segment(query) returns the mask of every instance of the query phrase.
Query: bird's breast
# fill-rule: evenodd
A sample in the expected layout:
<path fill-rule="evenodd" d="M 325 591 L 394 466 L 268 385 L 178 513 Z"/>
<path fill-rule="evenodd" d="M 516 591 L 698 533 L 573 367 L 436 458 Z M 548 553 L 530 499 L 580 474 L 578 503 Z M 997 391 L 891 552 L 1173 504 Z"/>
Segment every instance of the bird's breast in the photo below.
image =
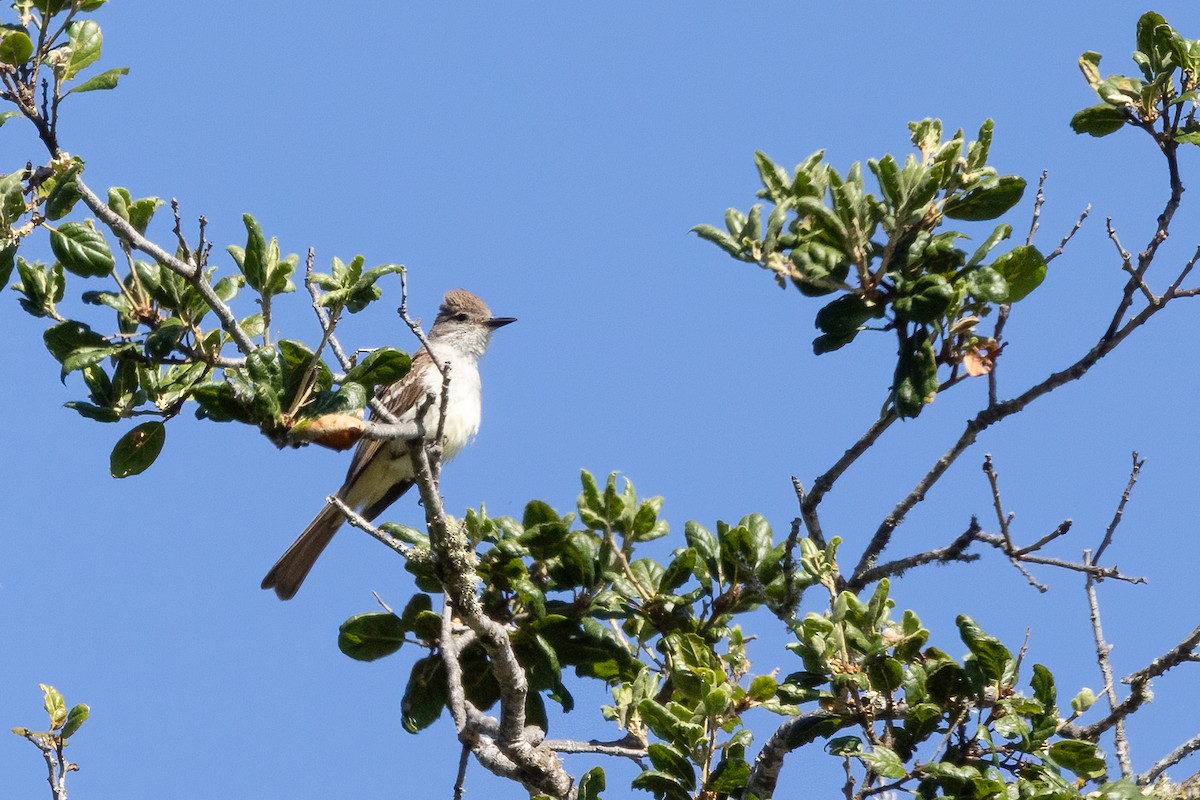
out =
<path fill-rule="evenodd" d="M 459 453 L 475 436 L 479 430 L 481 418 L 481 385 L 477 363 L 472 359 L 452 356 L 448 359 L 450 366 L 449 394 L 446 404 L 446 418 L 443 428 L 444 437 L 443 460 L 449 460 Z M 439 373 L 435 379 L 437 385 L 428 387 L 435 398 L 441 394 L 441 377 Z"/>

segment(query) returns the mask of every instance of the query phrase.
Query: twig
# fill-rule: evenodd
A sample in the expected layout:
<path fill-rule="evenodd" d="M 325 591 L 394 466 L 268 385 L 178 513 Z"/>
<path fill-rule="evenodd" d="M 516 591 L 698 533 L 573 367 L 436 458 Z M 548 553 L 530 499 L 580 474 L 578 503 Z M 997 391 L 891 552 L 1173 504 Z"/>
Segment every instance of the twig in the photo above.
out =
<path fill-rule="evenodd" d="M 1007 549 L 1010 554 L 1015 550 L 1012 541 L 1009 528 L 1012 516 L 1004 513 L 998 485 L 998 476 L 994 469 L 994 465 L 990 454 L 986 454 L 982 468 L 988 478 L 993 500 L 993 504 L 997 517 L 999 526 L 1005 541 Z"/>
<path fill-rule="evenodd" d="M 871 567 L 878 556 L 887 545 L 893 532 L 912 509 L 955 461 L 975 442 L 980 433 L 1000 421 L 1019 412 L 1036 400 L 1062 386 L 1083 377 L 1095 364 L 1111 352 L 1131 334 L 1167 305 L 1165 301 L 1156 305 L 1148 305 L 1132 317 L 1111 335 L 1106 334 L 1086 353 L 1071 365 L 1050 375 L 1013 399 L 990 404 L 966 422 L 963 432 L 947 452 L 943 454 L 883 521 L 865 549 L 853 574 L 857 575 Z"/>
<path fill-rule="evenodd" d="M 801 513 L 810 536 L 816 544 L 823 545 L 825 540 L 818 517 L 817 510 L 825 495 L 848 468 L 872 446 L 897 418 L 894 410 L 889 410 L 872 424 L 866 432 L 824 473 L 816 478 L 811 491 L 801 502 Z"/>
<path fill-rule="evenodd" d="M 643 760 L 648 754 L 646 746 L 633 736 L 629 735 L 620 740 L 610 741 L 601 741 L 595 740 L 583 741 L 560 739 L 548 739 L 543 742 L 543 746 L 560 753 L 571 754 L 597 754 L 628 758 L 644 768 Z"/>
<path fill-rule="evenodd" d="M 74 182 L 82 201 L 99 219 L 132 247 L 148 255 L 161 265 L 186 279 L 196 290 L 221 323 L 222 328 L 232 337 L 239 351 L 248 356 L 256 347 L 239 324 L 231 308 L 217 296 L 212 286 L 200 270 L 168 253 L 159 246 L 142 235 L 128 222 L 114 212 L 77 176 Z"/>
<path fill-rule="evenodd" d="M 56 743 L 45 735 L 22 729 L 17 731 L 40 750 L 46 763 L 48 771 L 47 780 L 51 788 L 53 800 L 67 800 L 66 780 L 67 773 L 78 770 L 78 766 L 66 760 L 62 750 L 62 742 Z"/>
<path fill-rule="evenodd" d="M 1092 210 L 1091 204 L 1088 204 L 1066 236 L 1064 236 L 1057 247 L 1049 254 L 1045 258 L 1046 263 L 1048 264 L 1063 253 L 1065 247 L 1080 229 Z"/>
<path fill-rule="evenodd" d="M 934 562 L 947 563 L 952 561 L 967 562 L 978 560 L 979 555 L 964 552 L 982 531 L 976 519 L 972 517 L 969 527 L 947 546 L 912 555 L 872 567 L 847 583 L 846 589 L 856 593 L 866 586 L 885 578 L 898 576 L 915 567 Z"/>
<path fill-rule="evenodd" d="M 1138 264 L 1124 288 L 1121 300 L 1102 339 L 1106 341 L 1118 335 L 1133 300 L 1133 295 L 1140 285 L 1144 286 L 1144 275 L 1152 262 L 1159 246 L 1168 238 L 1171 221 L 1179 206 L 1184 191 L 1179 172 L 1177 154 L 1177 142 L 1167 139 L 1160 141 L 1151 128 L 1147 128 L 1158 144 L 1168 164 L 1170 195 L 1162 211 L 1158 217 L 1156 229 L 1147 245 L 1139 255 Z M 1167 299 L 1160 298 L 1160 304 Z"/>
<path fill-rule="evenodd" d="M 355 511 L 336 495 L 330 495 L 326 498 L 328 504 L 335 506 L 344 516 L 348 524 L 365 532 L 369 535 L 388 546 L 407 559 L 421 562 L 424 558 L 422 553 L 412 546 L 389 533 L 375 526 Z"/>
<path fill-rule="evenodd" d="M 1200 749 L 1200 733 L 1180 745 L 1154 764 L 1151 768 L 1137 777 L 1136 781 L 1138 785 L 1145 786 L 1157 780 L 1159 776 L 1169 768 L 1180 762 L 1186 757 Z"/>
<path fill-rule="evenodd" d="M 1179 295 L 1179 287 L 1200 258 L 1200 247 L 1199 245 L 1192 256 L 1164 294 L 1162 299 L 1165 301 Z"/>
<path fill-rule="evenodd" d="M 1016 550 L 1015 555 L 1020 557 L 1039 550 L 1047 544 L 1069 532 L 1073 524 L 1072 519 L 1066 519 L 1055 528 L 1055 530 L 1028 546 Z"/>
<path fill-rule="evenodd" d="M 1102 628 L 1098 599 L 1095 589 L 1095 580 L 1090 574 L 1085 581 L 1085 590 L 1088 600 L 1089 614 L 1096 650 L 1097 661 L 1104 683 L 1103 691 L 1109 702 L 1110 710 L 1115 711 L 1118 704 L 1110 658 L 1112 646 L 1105 641 Z M 1115 722 L 1114 743 L 1122 777 L 1129 778 L 1133 775 L 1123 717 Z M 1091 565 L 1093 561 L 1091 550 L 1083 550 L 1083 559 L 1084 565 Z"/>
<path fill-rule="evenodd" d="M 305 285 L 312 299 L 312 305 L 323 333 L 323 342 L 327 341 L 343 370 L 349 372 L 355 364 L 346 355 L 333 332 L 336 324 L 330 317 L 328 310 L 323 305 L 320 290 L 313 280 L 314 268 L 315 249 L 311 247 L 307 251 Z"/>
<path fill-rule="evenodd" d="M 1045 201 L 1044 186 L 1048 176 L 1048 171 L 1044 169 L 1041 173 L 1039 180 L 1034 202 L 1031 223 L 1026 240 L 1026 246 L 1031 246 L 1039 227 L 1041 211 Z"/>
<path fill-rule="evenodd" d="M 1115 567 L 1104 567 L 1097 565 L 1088 565 L 1057 558 L 1031 555 L 1020 556 L 1019 562 L 1049 566 L 1084 573 L 1098 579 L 1109 579 L 1118 580 L 1134 584 L 1144 584 L 1148 581 L 1143 577 L 1128 576 L 1122 573 Z M 1003 537 L 993 534 L 981 533 L 976 536 L 978 541 L 988 544 L 1008 554 L 1006 542 Z"/>
<path fill-rule="evenodd" d="M 1132 489 L 1136 483 L 1142 467 L 1145 463 L 1145 459 L 1140 459 L 1137 451 L 1132 452 L 1132 465 L 1130 477 L 1101 543 L 1095 552 L 1093 562 L 1098 561 L 1111 542 L 1116 530 L 1122 519 L 1125 507 L 1130 497 Z"/>
<path fill-rule="evenodd" d="M 471 751 L 468 746 L 463 745 L 461 749 L 458 770 L 453 793 L 454 800 L 462 800 L 464 795 L 465 777 Z"/>
<path fill-rule="evenodd" d="M 1155 303 L 1159 300 L 1145 282 L 1140 271 L 1132 265 L 1132 255 L 1121 245 L 1116 232 L 1112 224 L 1112 217 L 1107 217 L 1106 222 L 1106 228 L 1108 236 L 1115 246 L 1122 260 L 1122 269 L 1131 276 L 1130 280 L 1141 290 L 1148 302 Z"/>
<path fill-rule="evenodd" d="M 1094 741 L 1118 722 L 1137 710 L 1152 697 L 1148 687 L 1150 681 L 1182 663 L 1195 660 L 1193 652 L 1200 641 L 1200 626 L 1197 626 L 1177 645 L 1151 661 L 1147 666 L 1125 678 L 1122 682 L 1130 686 L 1130 695 L 1104 718 L 1089 725 L 1081 726 L 1071 724 L 1060 727 L 1060 733 L 1067 737 Z"/>

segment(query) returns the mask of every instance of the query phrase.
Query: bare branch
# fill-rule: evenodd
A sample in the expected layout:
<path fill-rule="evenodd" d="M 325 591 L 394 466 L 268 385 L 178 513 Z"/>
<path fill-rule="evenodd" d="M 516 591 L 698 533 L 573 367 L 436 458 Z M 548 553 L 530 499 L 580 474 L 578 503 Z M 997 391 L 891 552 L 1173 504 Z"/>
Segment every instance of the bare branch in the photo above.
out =
<path fill-rule="evenodd" d="M 1136 483 L 1145 459 L 1139 459 L 1139 453 L 1135 450 L 1132 454 L 1132 465 L 1130 477 L 1102 541 L 1091 560 L 1094 562 L 1098 561 L 1111 542 L 1116 530 L 1122 519 L 1125 507 L 1128 502 L 1133 488 Z"/>
<path fill-rule="evenodd" d="M 1048 171 L 1044 169 L 1041 173 L 1039 180 L 1034 202 L 1031 223 L 1026 240 L 1026 246 L 1032 245 L 1036 234 L 1040 225 L 1040 216 L 1045 200 L 1044 188 L 1048 175 Z"/>
<path fill-rule="evenodd" d="M 598 754 L 629 758 L 644 769 L 643 759 L 649 755 L 645 744 L 632 735 L 628 735 L 622 739 L 611 741 L 600 741 L 596 740 L 582 741 L 559 739 L 548 739 L 543 742 L 543 746 L 557 752 L 569 754 Z"/>
<path fill-rule="evenodd" d="M 1053 531 L 1030 545 L 1019 549 L 1015 551 L 1014 555 L 1020 557 L 1039 550 L 1046 545 L 1069 532 L 1074 522 L 1070 519 L 1066 519 Z"/>
<path fill-rule="evenodd" d="M 1131 276 L 1124 289 L 1122 298 L 1101 341 L 1107 341 L 1117 336 L 1125 320 L 1125 316 L 1132 304 L 1134 294 L 1144 283 L 1144 277 L 1156 254 L 1159 246 L 1168 238 L 1171 221 L 1180 203 L 1184 189 L 1180 179 L 1177 156 L 1177 143 L 1172 140 L 1159 141 L 1160 147 L 1167 161 L 1171 191 L 1168 200 L 1158 218 L 1155 232 L 1147 245 L 1139 255 L 1137 267 L 1131 272 Z M 1151 129 L 1151 135 L 1158 139 Z M 1165 295 L 1159 302 L 1166 300 Z"/>
<path fill-rule="evenodd" d="M 348 524 L 365 532 L 372 537 L 386 545 L 408 560 L 423 561 L 423 556 L 415 548 L 387 532 L 375 526 L 355 511 L 336 495 L 330 495 L 326 498 L 328 504 L 335 506 L 344 516 Z"/>
<path fill-rule="evenodd" d="M 1168 769 L 1178 763 L 1191 754 L 1200 749 L 1200 733 L 1180 745 L 1154 764 L 1151 768 L 1137 777 L 1136 783 L 1143 786 L 1153 783 Z"/>
<path fill-rule="evenodd" d="M 464 744 L 461 750 L 458 769 L 453 794 L 454 800 L 462 800 L 464 795 L 466 771 L 469 761 L 469 757 L 472 750 Z"/>
<path fill-rule="evenodd" d="M 52 791 L 52 800 L 67 800 L 66 781 L 66 773 L 78 770 L 78 766 L 66 760 L 62 751 L 62 743 L 57 743 L 47 734 L 37 733 L 24 729 L 13 729 L 17 733 L 35 745 L 41 752 L 46 763 L 48 772 L 47 779 Z"/>
<path fill-rule="evenodd" d="M 1131 282 L 1141 290 L 1147 301 L 1153 304 L 1159 301 L 1145 282 L 1139 270 L 1133 266 L 1131 254 L 1121 245 L 1116 232 L 1112 224 L 1112 217 L 1107 217 L 1106 222 L 1106 229 L 1108 236 L 1115 246 L 1122 261 L 1122 269 L 1130 275 Z"/>
<path fill-rule="evenodd" d="M 969 527 L 947 546 L 912 555 L 872 567 L 848 582 L 846 588 L 850 591 L 855 592 L 886 577 L 900 576 L 910 569 L 929 563 L 971 562 L 979 559 L 980 555 L 965 553 L 966 549 L 975 541 L 982 532 L 977 520 L 973 516 Z"/>
<path fill-rule="evenodd" d="M 935 463 L 883 521 L 865 549 L 854 571 L 855 576 L 870 568 L 891 539 L 891 535 L 915 505 L 920 502 L 958 457 L 974 443 L 980 433 L 998 422 L 1021 411 L 1036 400 L 1066 384 L 1082 377 L 1098 362 L 1116 348 L 1131 334 L 1167 305 L 1165 301 L 1156 305 L 1148 305 L 1132 317 L 1111 336 L 1106 334 L 1086 353 L 1071 365 L 1050 375 L 1011 400 L 991 403 L 966 422 L 963 432 L 955 443 Z"/>
<path fill-rule="evenodd" d="M 1062 254 L 1066 246 L 1080 229 L 1085 221 L 1088 217 L 1092 208 L 1091 204 L 1088 204 L 1080 215 L 1071 229 L 1063 238 L 1055 249 L 1045 257 L 1045 261 L 1049 263 Z"/>
<path fill-rule="evenodd" d="M 1038 564 L 1084 573 L 1098 579 L 1109 579 L 1118 580 L 1134 584 L 1142 584 L 1147 582 L 1144 577 L 1129 576 L 1121 573 L 1117 567 L 1106 567 L 1069 561 L 1063 559 L 1025 554 L 1016 559 L 1021 563 Z M 1008 554 L 1007 544 L 1001 535 L 981 533 L 976 537 L 979 541 L 990 545 Z"/>
<path fill-rule="evenodd" d="M 1200 626 L 1197 626 L 1178 644 L 1150 662 L 1147 666 L 1125 678 L 1122 682 L 1130 686 L 1130 695 L 1104 718 L 1090 725 L 1080 726 L 1072 724 L 1063 726 L 1059 731 L 1065 736 L 1093 741 L 1110 729 L 1120 720 L 1124 719 L 1137 710 L 1152 697 L 1149 688 L 1150 681 L 1182 663 L 1195 660 L 1194 651 L 1200 641 Z"/>

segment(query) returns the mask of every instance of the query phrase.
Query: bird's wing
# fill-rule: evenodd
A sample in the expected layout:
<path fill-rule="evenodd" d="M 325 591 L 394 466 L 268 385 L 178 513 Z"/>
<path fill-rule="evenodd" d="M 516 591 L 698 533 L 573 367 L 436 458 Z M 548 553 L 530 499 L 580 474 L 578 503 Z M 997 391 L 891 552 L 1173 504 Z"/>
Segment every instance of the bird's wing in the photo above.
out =
<path fill-rule="evenodd" d="M 414 420 L 418 405 L 423 401 L 425 392 L 420 377 L 432 362 L 431 356 L 425 347 L 421 347 L 413 358 L 410 369 L 406 376 L 399 381 L 381 389 L 377 394 L 377 398 L 400 420 Z M 376 439 L 361 439 L 358 444 L 348 470 L 343 488 L 343 492 L 355 482 L 388 441 Z"/>

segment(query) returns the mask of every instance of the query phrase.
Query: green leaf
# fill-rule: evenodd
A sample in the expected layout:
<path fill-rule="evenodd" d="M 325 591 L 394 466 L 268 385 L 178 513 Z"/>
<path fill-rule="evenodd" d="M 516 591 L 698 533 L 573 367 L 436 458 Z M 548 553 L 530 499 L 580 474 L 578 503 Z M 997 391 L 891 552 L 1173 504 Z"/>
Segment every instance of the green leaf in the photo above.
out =
<path fill-rule="evenodd" d="M 875 745 L 871 751 L 857 754 L 859 758 L 876 772 L 881 777 L 893 779 L 903 778 L 907 775 L 907 771 L 898 755 L 892 750 L 881 745 Z"/>
<path fill-rule="evenodd" d="M 355 615 L 349 618 L 339 627 L 338 646 L 342 653 L 356 660 L 363 661 L 372 661 L 392 654 L 400 649 L 404 641 L 405 627 L 400 617 L 390 612 L 369 612 Z"/>
<path fill-rule="evenodd" d="M 243 262 L 240 266 L 247 279 L 247 284 L 256 291 L 261 292 L 266 281 L 267 273 L 272 266 L 267 263 L 268 255 L 267 244 L 260 225 L 251 215 L 245 214 L 242 219 L 247 230 L 247 243 L 244 249 Z"/>
<path fill-rule="evenodd" d="M 974 657 L 985 677 L 994 681 L 1002 677 L 1006 668 L 1013 658 L 1008 649 L 996 638 L 985 633 L 969 616 L 960 614 L 956 619 L 960 636 Z"/>
<path fill-rule="evenodd" d="M 283 392 L 282 369 L 282 358 L 273 347 L 260 347 L 250 353 L 246 360 L 246 373 L 250 380 L 249 388 L 252 405 L 262 421 L 273 421 L 279 419 L 281 412 L 281 396 Z"/>
<path fill-rule="evenodd" d="M 756 150 L 754 155 L 755 163 L 764 186 L 764 194 L 775 203 L 779 203 L 790 194 L 791 179 L 786 170 L 776 165 L 766 154 Z"/>
<path fill-rule="evenodd" d="M 784 743 L 789 750 L 793 750 L 810 743 L 821 737 L 828 737 L 852 723 L 830 713 L 819 714 L 811 713 L 787 723 L 783 737 Z"/>
<path fill-rule="evenodd" d="M 102 38 L 100 27 L 97 23 L 91 20 L 82 20 L 71 23 L 67 28 L 67 33 L 71 43 L 71 53 L 64 70 L 64 78 L 69 80 L 100 57 Z"/>
<path fill-rule="evenodd" d="M 132 429 L 119 439 L 110 455 L 110 473 L 115 478 L 123 478 L 142 473 L 152 465 L 160 453 L 165 443 L 165 425 L 157 420 L 141 424 Z"/>
<path fill-rule="evenodd" d="M 695 789 L 696 783 L 695 768 L 686 756 L 678 749 L 670 745 L 655 743 L 648 746 L 649 759 L 656 769 L 669 775 L 690 791 Z"/>
<path fill-rule="evenodd" d="M 90 224 L 79 222 L 66 222 L 50 233 L 51 250 L 60 263 L 69 271 L 82 277 L 101 277 L 110 274 L 114 267 L 115 262 L 110 249 L 102 234 L 95 230 Z"/>
<path fill-rule="evenodd" d="M 691 794 L 677 779 L 666 773 L 656 770 L 644 770 L 632 780 L 631 787 L 651 792 L 657 800 L 690 800 Z"/>
<path fill-rule="evenodd" d="M 55 730 L 61 727 L 66 723 L 67 713 L 65 699 L 53 686 L 41 684 L 44 695 L 44 708 L 50 719 L 50 727 Z"/>
<path fill-rule="evenodd" d="M 85 704 L 77 704 L 71 708 L 67 715 L 65 723 L 61 732 L 61 736 L 65 740 L 73 736 L 86 721 L 90 714 L 90 708 Z"/>
<path fill-rule="evenodd" d="M 1009 210 L 1022 198 L 1027 183 L 1023 178 L 1016 176 L 1001 176 L 984 180 L 964 193 L 955 195 L 947 200 L 943 208 L 944 216 L 954 219 L 972 221 L 977 221 L 994 219 Z"/>
<path fill-rule="evenodd" d="M 21 116 L 20 112 L 12 111 L 4 111 L 0 113 L 0 128 L 10 119 Z"/>
<path fill-rule="evenodd" d="M 749 766 L 741 755 L 743 748 L 737 745 L 729 747 L 726 757 L 721 760 L 709 778 L 705 786 L 708 791 L 728 795 L 739 791 L 745 788 L 749 775 Z"/>
<path fill-rule="evenodd" d="M 998 257 L 990 266 L 1005 279 L 1009 287 L 1007 302 L 1012 303 L 1018 302 L 1029 294 L 1043 282 L 1047 269 L 1046 261 L 1034 246 L 1020 246 Z"/>
<path fill-rule="evenodd" d="M 11 241 L 0 247 L 0 288 L 3 288 L 8 283 L 15 266 L 15 257 L 20 245 L 15 241 Z"/>
<path fill-rule="evenodd" d="M 210 419 L 217 422 L 239 421 L 245 423 L 253 423 L 253 416 L 235 394 L 231 385 L 225 382 L 212 382 L 195 387 L 190 396 L 199 404 L 195 415 L 201 419 Z"/>
<path fill-rule="evenodd" d="M 281 261 L 277 239 L 273 238 L 267 242 L 259 224 L 250 214 L 244 214 L 242 218 L 247 231 L 247 243 L 243 252 L 235 247 L 227 248 L 246 277 L 247 284 L 254 290 L 266 296 L 289 292 L 295 289 L 290 279 L 298 258 L 292 255 Z"/>
<path fill-rule="evenodd" d="M 902 343 L 895 373 L 892 396 L 898 415 L 902 418 L 917 417 L 924 406 L 932 401 L 937 392 L 938 386 L 936 355 L 926 331 L 920 330 Z"/>
<path fill-rule="evenodd" d="M 967 170 L 974 172 L 980 170 L 986 165 L 993 136 L 994 126 L 994 121 L 989 118 L 981 125 L 977 140 L 968 145 Z"/>
<path fill-rule="evenodd" d="M 1012 232 L 1012 225 L 1005 223 L 996 226 L 996 227 L 988 237 L 976 250 L 967 262 L 965 266 L 969 268 L 981 263 L 986 256 L 1002 241 L 1008 239 Z"/>
<path fill-rule="evenodd" d="M 791 275 L 792 282 L 804 295 L 813 297 L 825 295 L 842 288 L 850 268 L 849 260 L 839 249 L 817 242 L 806 242 L 795 246 L 790 255 L 790 260 L 794 269 Z"/>
<path fill-rule="evenodd" d="M 1056 713 L 1056 690 L 1054 678 L 1049 669 L 1040 664 L 1034 664 L 1033 673 L 1030 684 L 1033 690 L 1035 699 L 1041 703 L 1046 713 Z"/>
<path fill-rule="evenodd" d="M 1102 58 L 1100 53 L 1092 51 L 1086 51 L 1079 57 L 1078 62 L 1079 67 L 1089 85 L 1095 90 L 1101 79 L 1099 69 L 1099 64 Z"/>
<path fill-rule="evenodd" d="M 604 771 L 601 767 L 594 767 L 582 776 L 579 782 L 577 800 L 601 800 L 599 793 L 606 788 L 606 783 Z"/>
<path fill-rule="evenodd" d="M 89 326 L 74 320 L 66 320 L 46 330 L 43 335 L 44 342 L 51 355 L 63 365 L 62 376 L 76 369 L 81 369 L 96 363 L 117 350 L 104 336 L 92 330 Z M 99 353 L 90 364 L 76 363 L 93 353 Z M 69 369 L 68 362 L 73 362 Z"/>
<path fill-rule="evenodd" d="M 172 317 L 162 321 L 158 327 L 146 337 L 145 348 L 148 355 L 153 358 L 162 358 L 171 353 L 188 331 L 187 327 L 182 320 L 176 317 Z"/>
<path fill-rule="evenodd" d="M 720 580 L 722 573 L 720 557 L 720 546 L 715 536 L 708 530 L 695 521 L 687 521 L 685 525 L 685 538 L 689 546 L 697 552 L 705 563 L 712 575 Z"/>
<path fill-rule="evenodd" d="M 387 346 L 373 351 L 357 364 L 346 374 L 345 381 L 358 383 L 370 390 L 379 385 L 388 385 L 400 380 L 407 374 L 411 365 L 411 359 L 409 355 L 399 350 Z"/>
<path fill-rule="evenodd" d="M 955 290 L 941 274 L 926 274 L 914 281 L 906 281 L 901 283 L 898 288 L 899 295 L 893 305 L 896 313 L 900 318 L 919 323 L 931 323 L 942 318 L 955 298 Z"/>
<path fill-rule="evenodd" d="M 752 257 L 744 253 L 742 245 L 730 235 L 711 225 L 702 224 L 693 227 L 690 232 L 697 234 L 701 238 L 715 244 L 728 254 L 742 261 L 753 261 Z"/>
<path fill-rule="evenodd" d="M 25 64 L 33 54 L 33 44 L 29 36 L 24 31 L 7 29 L 0 29 L 0 62 L 13 66 L 19 66 Z"/>
<path fill-rule="evenodd" d="M 988 302 L 1005 303 L 1009 301 L 1010 289 L 1006 280 L 992 266 L 984 265 L 980 265 L 967 269 L 960 273 L 959 277 L 968 294 L 977 299 Z"/>
<path fill-rule="evenodd" d="M 1100 756 L 1097 748 L 1094 743 L 1078 740 L 1065 740 L 1056 742 L 1049 747 L 1048 754 L 1053 761 L 1060 766 L 1071 771 L 1080 778 L 1091 779 L 1100 777 L 1107 773 L 1107 765 L 1104 759 Z"/>
<path fill-rule="evenodd" d="M 830 739 L 825 746 L 825 750 L 831 755 L 841 757 L 854 756 L 860 754 L 863 750 L 863 741 L 857 736 L 850 735 Z"/>
<path fill-rule="evenodd" d="M 747 695 L 757 702 L 763 702 L 773 697 L 778 689 L 778 684 L 775 678 L 770 675 L 760 675 L 753 679 L 747 692 Z"/>
<path fill-rule="evenodd" d="M 1119 130 L 1130 120 L 1124 108 L 1102 103 L 1081 110 L 1075 113 L 1070 121 L 1070 127 L 1077 134 L 1086 134 L 1096 137 L 1106 136 Z"/>
<path fill-rule="evenodd" d="M 159 197 L 147 197 L 128 203 L 128 220 L 133 228 L 144 235 L 151 220 L 156 210 L 165 203 Z"/>
<path fill-rule="evenodd" d="M 401 702 L 402 718 L 402 725 L 407 732 L 414 734 L 430 726 L 441 714 L 447 700 L 447 684 L 444 664 L 440 654 L 434 654 L 418 660 L 413 666 L 407 686 Z"/>
<path fill-rule="evenodd" d="M 855 294 L 846 294 L 829 303 L 817 312 L 814 324 L 825 334 L 814 341 L 814 352 L 818 355 L 841 347 L 850 342 L 857 334 L 868 320 L 882 316 L 883 306 L 870 302 Z"/>
<path fill-rule="evenodd" d="M 75 178 L 83 168 L 82 161 L 75 159 L 69 166 L 51 179 L 51 185 L 45 201 L 44 207 L 46 216 L 49 220 L 59 220 L 68 214 L 80 197 Z"/>
<path fill-rule="evenodd" d="M 94 76 L 72 88 L 68 93 L 80 93 L 101 90 L 110 90 L 117 87 L 120 77 L 129 74 L 129 67 L 119 67 L 107 70 Z"/>
<path fill-rule="evenodd" d="M 900 688 L 903 682 L 903 666 L 900 661 L 894 658 L 884 656 L 872 659 L 867 665 L 867 672 L 872 688 L 882 692 L 893 692 Z"/>

